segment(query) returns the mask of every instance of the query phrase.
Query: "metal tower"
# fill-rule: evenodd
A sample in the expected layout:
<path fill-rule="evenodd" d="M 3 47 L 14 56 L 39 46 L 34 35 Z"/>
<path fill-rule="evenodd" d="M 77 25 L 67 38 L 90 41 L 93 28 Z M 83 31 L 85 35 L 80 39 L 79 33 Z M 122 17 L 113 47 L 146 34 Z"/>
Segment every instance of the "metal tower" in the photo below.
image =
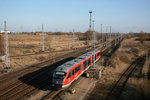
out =
<path fill-rule="evenodd" d="M 93 42 L 92 46 L 93 52 L 94 57 L 92 59 L 94 58 L 94 60 L 95 60 L 95 55 L 94 54 L 95 50 L 95 46 L 96 36 L 96 32 L 93 31 Z M 95 61 L 93 63 L 94 68 L 95 66 Z"/>
<path fill-rule="evenodd" d="M 108 31 L 107 33 L 108 29 L 108 26 L 106 26 L 106 39 L 108 39 L 108 33 L 107 35 Z"/>
<path fill-rule="evenodd" d="M 93 21 L 93 32 L 94 30 L 94 23 L 95 21 L 93 19 L 92 23 Z"/>
<path fill-rule="evenodd" d="M 42 23 L 42 50 L 44 53 L 44 28 Z"/>
<path fill-rule="evenodd" d="M 73 29 L 73 48 L 75 48 L 75 33 Z"/>
<path fill-rule="evenodd" d="M 90 14 L 90 18 L 89 22 L 90 20 L 89 25 L 89 29 L 91 32 L 91 28 L 92 24 L 91 26 L 92 22 L 92 11 L 90 9 L 89 14 Z"/>
<path fill-rule="evenodd" d="M 111 52 L 111 25 L 110 27 L 110 40 L 109 38 L 110 42 L 110 51 L 108 52 Z"/>
<path fill-rule="evenodd" d="M 9 53 L 9 48 L 8 44 L 9 46 L 8 41 L 8 37 L 7 28 L 7 24 L 5 20 L 4 22 L 4 29 L 5 33 L 4 38 L 5 42 L 4 46 L 5 50 L 5 67 L 6 69 L 10 68 L 10 64 Z"/>
<path fill-rule="evenodd" d="M 102 25 L 104 24 L 101 24 L 101 34 L 102 41 L 103 43 L 103 38 L 102 29 Z"/>
<path fill-rule="evenodd" d="M 94 52 L 95 54 L 95 48 L 96 36 L 96 32 L 94 30 L 94 19 L 93 21 L 93 33 L 92 31 L 93 35 L 92 33 L 93 41 L 92 46 L 93 54 L 93 58 L 91 59 L 94 59 L 93 66 L 94 69 L 95 67 L 95 57 Z"/>
<path fill-rule="evenodd" d="M 115 41 L 115 47 L 117 44 L 117 37 L 116 33 L 114 33 Z"/>

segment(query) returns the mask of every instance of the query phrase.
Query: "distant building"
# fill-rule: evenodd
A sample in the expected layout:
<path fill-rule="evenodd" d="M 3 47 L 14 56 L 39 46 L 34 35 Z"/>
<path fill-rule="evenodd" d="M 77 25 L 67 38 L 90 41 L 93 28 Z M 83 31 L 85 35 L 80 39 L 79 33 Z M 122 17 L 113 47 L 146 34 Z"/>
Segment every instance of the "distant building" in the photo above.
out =
<path fill-rule="evenodd" d="M 4 34 L 6 32 L 4 31 L 0 31 L 1 34 Z M 10 34 L 12 31 L 5 31 Z"/>
<path fill-rule="evenodd" d="M 43 33 L 38 32 L 36 32 L 35 35 L 39 36 Z"/>
<path fill-rule="evenodd" d="M 34 34 L 38 36 L 42 35 L 42 32 L 37 32 Z M 47 35 L 47 33 L 44 33 L 44 35 Z"/>

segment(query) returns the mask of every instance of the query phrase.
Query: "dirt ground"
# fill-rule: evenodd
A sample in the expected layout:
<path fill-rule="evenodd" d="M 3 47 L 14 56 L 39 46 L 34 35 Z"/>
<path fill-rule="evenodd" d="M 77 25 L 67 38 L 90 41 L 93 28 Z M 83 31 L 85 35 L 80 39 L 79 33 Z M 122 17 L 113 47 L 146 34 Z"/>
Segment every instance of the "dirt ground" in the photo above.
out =
<path fill-rule="evenodd" d="M 80 84 L 75 87 L 76 92 L 73 94 L 69 94 L 69 92 L 66 96 L 66 99 L 71 100 L 83 100 L 81 99 L 90 100 L 92 99 L 97 100 L 105 100 L 108 93 L 124 70 L 137 58 L 139 57 L 143 57 L 144 54 L 145 56 L 145 48 L 150 48 L 147 44 L 150 44 L 150 41 L 144 41 L 144 43 L 139 43 L 141 42 L 137 40 L 136 41 L 137 37 L 134 37 L 130 38 L 125 38 L 122 42 L 119 47 L 111 56 L 107 62 L 107 67 L 106 65 L 103 71 L 102 76 L 99 80 L 85 78 L 81 80 Z M 121 96 L 121 99 L 125 100 L 127 99 L 131 100 L 135 99 L 135 100 L 139 99 L 147 100 L 149 99 L 150 89 L 150 84 L 149 86 L 150 81 L 146 79 L 143 77 L 145 72 L 145 64 L 144 67 L 140 69 L 136 69 L 138 70 L 133 75 L 140 71 L 141 72 L 139 76 L 137 77 L 131 77 L 128 81 L 128 83 L 125 90 Z M 25 44 L 24 48 L 25 47 L 31 46 L 31 43 L 35 46 L 40 47 L 40 48 L 32 49 L 31 48 L 25 49 L 10 49 L 11 51 L 10 52 L 14 51 L 15 52 L 11 54 L 13 55 L 20 54 L 33 53 L 38 52 L 40 51 L 41 47 L 41 43 L 39 42 L 34 42 L 30 42 L 30 38 L 24 40 L 28 42 L 19 42 L 20 40 L 18 39 L 24 39 L 21 35 L 20 37 L 22 38 L 13 38 L 14 42 L 11 42 L 10 45 L 11 46 L 16 48 L 16 44 L 20 45 L 21 47 L 24 43 Z M 15 67 L 23 65 L 27 65 L 31 64 L 36 63 L 44 59 L 46 59 L 50 57 L 53 57 L 57 54 L 47 54 L 43 55 L 44 54 L 40 55 L 23 57 L 22 57 L 11 59 L 11 66 Z M 44 48 L 50 48 L 45 50 L 51 50 L 49 51 L 58 50 L 65 50 L 72 47 L 71 46 L 72 42 L 67 42 L 69 41 L 67 36 L 61 37 L 63 36 L 50 36 L 50 37 L 46 39 L 51 39 L 48 41 L 52 41 L 53 42 L 47 42 L 52 44 Z M 76 46 L 82 47 L 86 46 L 84 41 L 77 41 L 80 43 L 76 43 Z M 39 41 L 42 37 L 34 37 L 35 41 Z M 27 53 L 28 50 L 32 50 L 28 52 Z M 67 38 L 66 40 L 63 38 Z M 57 55 L 60 54 L 59 52 Z M 71 38 L 70 41 L 72 41 Z M 66 41 L 65 43 L 63 42 Z M 149 72 L 150 74 L 150 69 Z"/>
<path fill-rule="evenodd" d="M 73 94 L 68 92 L 64 97 L 67 100 L 105 100 L 108 93 L 114 84 L 125 69 L 139 56 L 141 56 L 145 54 L 145 52 L 139 43 L 139 41 L 135 41 L 136 38 L 133 38 L 129 39 L 124 39 L 121 44 L 119 48 L 115 52 L 109 59 L 107 62 L 107 67 L 106 65 L 102 73 L 102 77 L 101 78 L 97 80 L 97 79 L 82 77 L 82 80 L 71 90 L 75 90 L 75 94 L 74 92 Z M 125 93 L 124 91 L 121 98 L 121 99 L 125 100 L 129 99 L 130 100 L 137 99 L 137 95 L 141 96 L 141 92 L 139 94 L 139 91 L 143 91 L 146 96 L 150 92 L 145 89 L 148 87 L 149 87 L 148 81 L 143 80 L 142 78 L 140 79 L 134 78 L 130 78 L 128 84 L 129 85 L 131 85 L 129 89 L 129 86 L 127 86 Z M 98 63 L 97 68 L 102 67 L 100 63 L 99 65 Z M 147 85 L 143 84 L 143 82 L 145 83 L 147 82 Z M 141 70 L 143 71 L 143 68 L 139 70 Z M 131 87 L 135 89 L 132 89 L 131 91 Z M 31 97 L 33 98 L 37 97 L 36 95 L 35 97 Z M 137 45 L 138 43 L 138 47 Z M 138 70 L 140 69 L 136 69 Z M 138 72 L 140 71 L 136 71 Z M 43 93 L 42 91 L 41 93 Z M 133 46 L 134 45 L 136 46 Z M 142 98 L 143 100 L 143 97 Z"/>
<path fill-rule="evenodd" d="M 88 45 L 86 45 L 84 40 L 80 40 L 79 37 L 79 35 L 75 35 L 75 43 L 74 47 L 73 46 L 73 36 L 71 35 L 45 35 L 45 43 L 44 41 L 45 47 L 45 52 L 49 52 L 45 54 L 31 55 L 29 55 L 27 54 L 32 54 L 43 53 L 41 52 L 42 46 L 42 39 L 40 35 L 39 36 L 35 35 L 27 35 L 25 34 L 21 35 L 17 34 L 15 35 L 9 35 L 9 47 L 10 63 L 10 67 L 13 68 L 20 68 L 20 67 L 29 65 L 37 63 L 40 61 L 46 60 L 46 59 L 51 57 L 51 58 L 55 56 L 56 55 L 61 54 L 65 52 L 69 52 L 66 50 L 72 50 L 70 49 L 75 48 L 79 48 L 84 47 Z M 0 69 L 3 69 L 4 67 L 4 63 L 0 62 Z M 54 53 L 54 51 L 59 51 L 61 52 Z M 28 56 L 20 56 L 18 55 L 28 55 Z M 13 57 L 13 56 L 17 56 L 18 57 Z M 90 44 L 91 46 L 91 42 L 90 40 Z"/>
<path fill-rule="evenodd" d="M 102 74 L 102 78 L 98 80 L 95 87 L 94 87 L 93 91 L 90 92 L 90 94 L 87 94 L 86 100 L 93 100 L 91 99 L 98 100 L 105 100 L 107 95 L 114 84 L 118 79 L 122 72 L 130 65 L 132 61 L 134 61 L 137 57 L 145 55 L 145 45 L 150 42 L 145 42 L 144 44 L 140 44 L 140 42 L 135 40 L 137 37 L 129 39 L 127 38 L 123 40 L 119 48 L 110 58 L 107 63 L 107 65 L 104 70 Z M 128 81 L 127 85 L 122 95 L 121 96 L 121 100 L 134 100 L 132 99 L 138 100 L 136 99 L 142 100 L 146 100 L 150 99 L 149 97 L 150 91 L 149 86 L 150 88 L 149 81 L 150 80 L 145 80 L 141 74 L 143 74 L 143 69 L 146 67 L 144 67 L 139 70 L 139 69 L 136 70 L 134 74 L 138 75 L 136 76 L 138 77 L 131 77 Z M 142 70 L 142 73 L 138 74 L 137 73 L 141 72 Z"/>

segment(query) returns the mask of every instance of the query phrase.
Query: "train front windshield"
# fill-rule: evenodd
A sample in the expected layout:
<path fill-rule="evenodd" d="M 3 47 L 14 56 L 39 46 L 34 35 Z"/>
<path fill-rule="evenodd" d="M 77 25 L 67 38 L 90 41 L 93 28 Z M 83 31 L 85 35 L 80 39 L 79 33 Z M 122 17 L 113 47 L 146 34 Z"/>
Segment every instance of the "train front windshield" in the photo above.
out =
<path fill-rule="evenodd" d="M 64 79 L 66 75 L 66 74 L 67 73 L 58 71 L 54 73 L 54 79 Z"/>

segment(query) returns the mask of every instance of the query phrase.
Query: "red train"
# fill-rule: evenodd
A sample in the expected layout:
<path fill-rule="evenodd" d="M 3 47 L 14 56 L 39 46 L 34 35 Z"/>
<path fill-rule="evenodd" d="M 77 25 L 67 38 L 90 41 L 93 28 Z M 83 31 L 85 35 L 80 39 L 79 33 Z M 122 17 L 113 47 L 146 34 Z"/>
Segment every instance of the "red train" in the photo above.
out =
<path fill-rule="evenodd" d="M 57 67 L 53 74 L 53 85 L 57 88 L 64 88 L 68 86 L 75 80 L 83 74 L 91 65 L 99 59 L 100 59 L 101 55 L 101 51 L 99 50 L 95 50 L 95 52 L 91 51 L 87 53 L 82 55 L 83 56 L 80 56 L 75 59 L 65 63 L 66 64 L 60 65 L 62 66 Z"/>

